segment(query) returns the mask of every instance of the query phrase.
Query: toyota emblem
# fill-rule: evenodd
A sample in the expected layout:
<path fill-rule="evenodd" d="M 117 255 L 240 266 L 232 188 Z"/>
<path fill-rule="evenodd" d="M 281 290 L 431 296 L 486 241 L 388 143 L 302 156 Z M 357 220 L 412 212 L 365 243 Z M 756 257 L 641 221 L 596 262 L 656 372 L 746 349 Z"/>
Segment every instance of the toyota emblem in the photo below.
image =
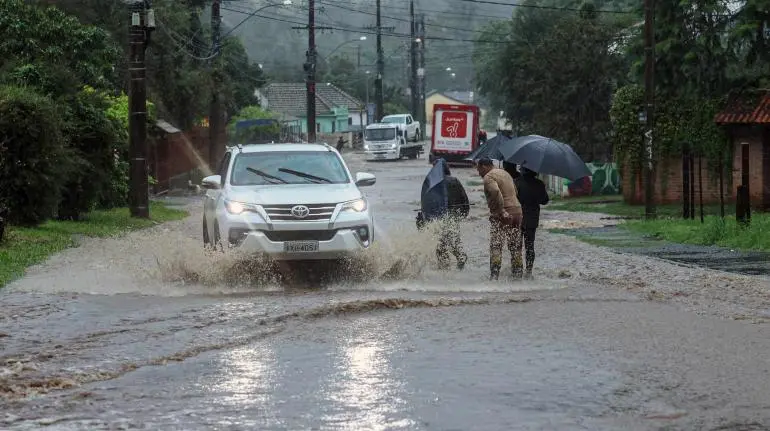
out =
<path fill-rule="evenodd" d="M 308 216 L 310 212 L 309 208 L 307 206 L 301 205 L 297 205 L 291 208 L 291 213 L 294 217 L 299 218 L 304 218 Z"/>

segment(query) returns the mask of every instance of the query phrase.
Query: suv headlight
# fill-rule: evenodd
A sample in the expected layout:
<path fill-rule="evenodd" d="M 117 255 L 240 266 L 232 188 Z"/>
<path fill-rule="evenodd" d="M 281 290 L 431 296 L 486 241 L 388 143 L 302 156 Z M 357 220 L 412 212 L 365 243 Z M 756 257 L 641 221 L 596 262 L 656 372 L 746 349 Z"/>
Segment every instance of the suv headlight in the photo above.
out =
<path fill-rule="evenodd" d="M 248 204 L 234 201 L 225 201 L 225 207 L 229 213 L 237 215 L 241 214 L 245 212 L 250 212 L 259 213 L 255 205 Z"/>
<path fill-rule="evenodd" d="M 393 143 L 391 146 L 391 149 L 396 149 L 398 144 L 397 143 Z"/>
<path fill-rule="evenodd" d="M 345 211 L 362 212 L 366 210 L 368 205 L 365 199 L 358 199 L 343 203 L 341 211 Z"/>

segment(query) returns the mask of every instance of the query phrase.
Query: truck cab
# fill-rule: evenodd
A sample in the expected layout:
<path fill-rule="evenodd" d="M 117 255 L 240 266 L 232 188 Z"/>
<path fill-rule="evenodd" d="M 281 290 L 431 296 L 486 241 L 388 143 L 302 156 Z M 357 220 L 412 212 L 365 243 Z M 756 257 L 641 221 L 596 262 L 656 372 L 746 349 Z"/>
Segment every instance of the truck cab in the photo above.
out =
<path fill-rule="evenodd" d="M 398 160 L 403 157 L 416 158 L 423 152 L 422 144 L 410 142 L 406 139 L 407 132 L 401 123 L 375 123 L 367 126 L 364 132 L 364 148 L 367 160 Z"/>

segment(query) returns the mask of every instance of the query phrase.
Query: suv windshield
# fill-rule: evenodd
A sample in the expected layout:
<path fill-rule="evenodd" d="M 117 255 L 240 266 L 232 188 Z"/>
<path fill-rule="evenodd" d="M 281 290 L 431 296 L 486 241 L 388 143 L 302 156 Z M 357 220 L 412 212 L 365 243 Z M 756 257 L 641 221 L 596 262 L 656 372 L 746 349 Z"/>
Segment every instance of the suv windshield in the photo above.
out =
<path fill-rule="evenodd" d="M 331 152 L 323 151 L 307 151 L 293 152 L 278 151 L 274 152 L 241 153 L 237 154 L 233 165 L 230 183 L 236 186 L 268 185 L 283 184 L 341 184 L 350 182 L 348 174 L 338 156 Z"/>
<path fill-rule="evenodd" d="M 365 130 L 365 139 L 369 141 L 387 141 L 395 139 L 396 133 L 395 128 L 383 128 L 381 129 L 369 129 Z"/>
<path fill-rule="evenodd" d="M 386 123 L 406 123 L 406 117 L 404 116 L 385 116 L 381 121 L 381 122 Z"/>

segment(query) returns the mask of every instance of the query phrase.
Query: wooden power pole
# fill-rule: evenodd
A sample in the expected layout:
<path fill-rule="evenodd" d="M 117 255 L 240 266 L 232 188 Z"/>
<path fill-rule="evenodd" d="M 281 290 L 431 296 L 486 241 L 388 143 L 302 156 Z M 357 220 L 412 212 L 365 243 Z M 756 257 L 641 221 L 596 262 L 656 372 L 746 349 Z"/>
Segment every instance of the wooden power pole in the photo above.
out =
<path fill-rule="evenodd" d="M 418 119 L 420 118 L 419 111 L 419 95 L 417 81 L 418 75 L 417 52 L 418 48 L 417 35 L 417 22 L 415 21 L 414 6 L 414 0 L 410 0 L 410 53 L 410 76 L 409 80 L 410 86 L 410 100 L 411 104 L 410 109 L 413 116 Z M 424 129 L 424 124 L 422 126 Z"/>
<path fill-rule="evenodd" d="M 220 42 L 221 34 L 221 27 L 220 0 L 213 0 L 211 8 L 212 52 L 213 58 L 211 62 L 212 96 L 211 96 L 209 114 L 209 166 L 213 173 L 216 168 L 220 150 L 224 144 L 219 141 L 223 131 L 223 116 L 220 89 L 221 81 L 221 46 Z"/>
<path fill-rule="evenodd" d="M 654 199 L 654 189 L 655 185 L 654 176 L 653 153 L 654 109 L 654 66 L 654 0 L 644 0 L 645 22 L 644 26 L 645 62 L 645 69 L 644 73 L 645 89 L 646 128 L 645 137 L 646 174 L 645 189 L 645 219 L 654 219 L 656 215 L 656 211 Z"/>
<path fill-rule="evenodd" d="M 134 3 L 131 9 L 131 21 L 129 29 L 129 72 L 130 76 L 129 93 L 129 151 L 130 155 L 129 164 L 129 203 L 131 217 L 149 218 L 149 190 L 147 156 L 148 152 L 147 135 L 146 78 L 145 51 L 149 41 L 149 32 L 155 27 L 153 9 L 145 10 L 145 6 L 149 6 L 149 2 L 142 1 Z"/>

